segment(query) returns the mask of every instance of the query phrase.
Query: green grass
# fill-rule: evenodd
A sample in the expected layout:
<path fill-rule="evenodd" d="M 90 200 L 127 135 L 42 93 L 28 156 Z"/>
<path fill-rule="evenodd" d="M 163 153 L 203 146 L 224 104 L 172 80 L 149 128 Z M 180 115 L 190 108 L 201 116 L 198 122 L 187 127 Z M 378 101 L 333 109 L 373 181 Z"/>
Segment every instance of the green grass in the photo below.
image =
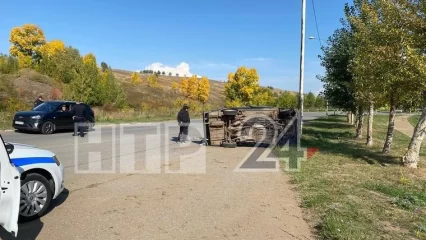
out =
<path fill-rule="evenodd" d="M 420 115 L 412 115 L 414 116 L 410 116 L 408 119 L 408 120 L 412 126 L 416 127 L 420 117 Z"/>
<path fill-rule="evenodd" d="M 310 159 L 302 163 L 300 172 L 291 173 L 293 182 L 302 193 L 302 206 L 309 211 L 308 217 L 320 239 L 426 239 L 426 171 L 422 168 L 416 170 L 403 168 L 400 164 L 400 160 L 411 138 L 396 131 L 390 155 L 385 156 L 380 153 L 386 136 L 388 116 L 376 116 L 374 120 L 374 147 L 365 147 L 365 138 L 361 140 L 354 139 L 355 131 L 354 127 L 345 123 L 346 117 L 336 116 L 316 120 L 304 125 L 302 143 L 303 147 L 316 147 L 320 150 Z M 424 149 L 421 154 L 422 160 L 425 153 Z M 364 138 L 366 133 L 364 129 Z"/>

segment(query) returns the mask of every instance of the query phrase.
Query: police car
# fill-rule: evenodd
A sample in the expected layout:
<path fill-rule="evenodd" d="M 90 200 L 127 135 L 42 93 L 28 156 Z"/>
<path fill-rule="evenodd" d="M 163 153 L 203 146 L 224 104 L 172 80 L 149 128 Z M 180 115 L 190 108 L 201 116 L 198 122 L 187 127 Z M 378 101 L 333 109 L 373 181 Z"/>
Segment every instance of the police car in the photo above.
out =
<path fill-rule="evenodd" d="M 0 225 L 7 231 L 13 233 L 17 237 L 18 227 L 18 222 L 32 221 L 44 215 L 50 206 L 51 200 L 57 198 L 64 188 L 64 181 L 63 166 L 52 152 L 29 145 L 5 142 L 0 134 L 1 143 L 0 144 L 0 183 L 1 188 L 0 195 Z"/>

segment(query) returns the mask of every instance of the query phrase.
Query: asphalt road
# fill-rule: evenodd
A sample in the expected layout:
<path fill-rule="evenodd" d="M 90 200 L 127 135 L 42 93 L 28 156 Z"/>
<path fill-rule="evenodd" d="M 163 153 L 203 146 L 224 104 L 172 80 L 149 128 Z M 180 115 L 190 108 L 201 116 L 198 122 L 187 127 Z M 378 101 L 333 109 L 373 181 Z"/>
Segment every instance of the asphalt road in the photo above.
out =
<path fill-rule="evenodd" d="M 171 139 L 177 135 L 179 131 L 178 127 L 175 121 L 165 121 L 167 122 L 132 124 L 120 124 L 102 125 L 96 126 L 94 131 L 89 133 L 83 138 L 72 136 L 72 132 L 65 132 L 55 133 L 51 135 L 45 135 L 34 133 L 21 133 L 5 131 L 0 132 L 5 141 L 27 144 L 33 145 L 37 147 L 47 149 L 55 153 L 67 169 L 75 166 L 77 156 L 76 150 L 81 153 L 80 157 L 94 149 L 98 150 L 105 156 L 112 157 L 114 149 L 116 158 L 120 156 L 120 145 L 122 149 L 126 143 L 135 139 L 135 149 L 144 149 L 146 145 L 147 140 L 158 147 L 164 147 L 173 145 Z M 190 129 L 191 136 L 196 140 L 202 138 L 203 134 L 203 128 L 200 120 L 193 120 Z M 325 116 L 326 112 L 304 112 L 303 121 L 308 121 L 320 117 Z M 122 153 L 131 151 L 128 146 L 126 149 L 121 150 Z M 157 142 L 149 141 L 149 139 L 157 140 Z M 99 147 L 108 145 L 111 144 L 107 147 Z"/>
<path fill-rule="evenodd" d="M 49 135 L 9 132 L 0 132 L 5 141 L 28 144 L 54 152 L 65 167 L 65 185 L 67 190 L 55 201 L 54 209 L 40 221 L 20 225 L 19 235 L 24 239 L 44 238 L 49 239 L 120 239 L 124 238 L 137 239 L 221 239 L 236 235 L 243 239 L 257 238 L 280 239 L 311 239 L 308 226 L 303 220 L 301 211 L 285 175 L 281 173 L 270 173 L 256 175 L 236 174 L 232 172 L 247 152 L 247 149 L 225 150 L 221 148 L 207 148 L 201 145 L 199 141 L 203 135 L 201 120 L 194 120 L 189 130 L 193 143 L 183 146 L 172 141 L 179 131 L 176 122 L 110 125 L 99 125 L 84 137 L 73 137 L 71 132 L 65 132 Z M 311 120 L 325 115 L 325 112 L 304 113 L 304 120 Z M 0 230 L 0 239 L 8 239 L 6 234 Z"/>

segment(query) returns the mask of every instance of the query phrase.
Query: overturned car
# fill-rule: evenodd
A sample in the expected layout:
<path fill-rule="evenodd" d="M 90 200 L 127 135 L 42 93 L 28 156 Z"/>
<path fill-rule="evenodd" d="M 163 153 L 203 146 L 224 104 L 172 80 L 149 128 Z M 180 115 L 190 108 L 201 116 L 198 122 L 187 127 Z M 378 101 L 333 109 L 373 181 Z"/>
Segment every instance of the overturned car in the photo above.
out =
<path fill-rule="evenodd" d="M 272 107 L 236 107 L 234 108 L 225 108 L 203 113 L 205 137 L 207 145 L 233 148 L 241 145 L 272 144 L 281 144 L 285 143 L 289 140 L 295 140 L 297 135 L 297 112 L 293 109 L 287 109 Z"/>

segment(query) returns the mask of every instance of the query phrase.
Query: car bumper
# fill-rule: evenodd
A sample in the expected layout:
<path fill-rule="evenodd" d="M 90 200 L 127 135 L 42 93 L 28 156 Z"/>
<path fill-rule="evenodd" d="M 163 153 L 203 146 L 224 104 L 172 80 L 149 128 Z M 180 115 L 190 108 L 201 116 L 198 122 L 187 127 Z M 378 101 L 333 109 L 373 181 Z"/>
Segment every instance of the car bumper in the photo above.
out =
<path fill-rule="evenodd" d="M 24 121 L 14 120 L 12 124 L 12 126 L 16 129 L 21 130 L 36 131 L 40 131 L 41 127 L 41 122 L 38 120 L 28 121 Z"/>
<path fill-rule="evenodd" d="M 65 188 L 64 179 L 64 167 L 62 163 L 61 163 L 58 170 L 59 170 L 58 174 L 56 174 L 55 187 L 56 190 L 54 194 L 53 199 L 55 199 L 63 192 Z"/>

